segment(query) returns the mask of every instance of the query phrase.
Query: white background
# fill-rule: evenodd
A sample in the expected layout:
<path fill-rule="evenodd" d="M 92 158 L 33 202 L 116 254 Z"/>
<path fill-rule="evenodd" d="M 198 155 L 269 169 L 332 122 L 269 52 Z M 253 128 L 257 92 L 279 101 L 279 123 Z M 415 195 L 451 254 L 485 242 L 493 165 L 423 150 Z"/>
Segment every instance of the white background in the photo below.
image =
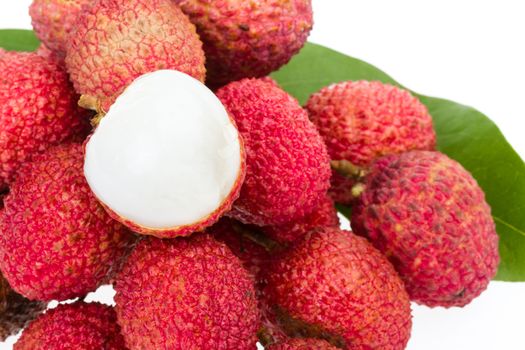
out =
<path fill-rule="evenodd" d="M 520 0 L 464 1 L 452 0 L 430 1 L 383 0 L 379 1 L 313 0 L 316 24 L 310 40 L 372 63 L 389 74 L 402 84 L 424 94 L 447 98 L 476 107 L 494 120 L 520 155 L 525 159 L 525 85 L 525 9 Z M 408 349 L 415 350 L 518 350 L 525 349 L 525 283 L 503 283 L 493 282 L 484 294 L 464 309 L 430 309 L 414 305 L 414 321 L 413 334 Z M 0 1 L 0 28 L 31 28 L 27 12 L 30 0 Z M 10 346 L 0 344 L 0 349 L 10 349 Z"/>

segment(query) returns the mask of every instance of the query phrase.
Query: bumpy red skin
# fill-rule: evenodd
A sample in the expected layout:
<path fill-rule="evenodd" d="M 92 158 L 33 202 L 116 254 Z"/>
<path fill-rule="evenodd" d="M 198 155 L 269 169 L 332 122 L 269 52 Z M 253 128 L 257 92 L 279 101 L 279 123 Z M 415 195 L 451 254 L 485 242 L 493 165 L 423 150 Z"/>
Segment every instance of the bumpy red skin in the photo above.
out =
<path fill-rule="evenodd" d="M 213 349 L 254 349 L 257 341 L 256 336 L 259 318 L 253 280 L 240 262 L 224 244 L 220 243 L 207 234 L 195 234 L 188 238 L 179 238 L 171 240 L 164 240 L 148 237 L 140 242 L 117 277 L 115 285 L 118 321 L 129 349 L 178 349 L 182 350 Z"/>
<path fill-rule="evenodd" d="M 208 75 L 207 84 L 213 87 L 218 87 L 235 80 L 263 77 L 276 70 L 289 61 L 303 46 L 313 25 L 313 20 L 311 0 L 262 0 L 258 1 L 228 0 L 175 0 L 196 26 L 199 34 L 203 42 L 207 60 Z"/>
<path fill-rule="evenodd" d="M 268 347 L 267 350 L 336 350 L 339 349 L 324 340 L 311 338 L 293 338 L 281 343 L 275 344 Z"/>
<path fill-rule="evenodd" d="M 110 218 L 92 194 L 83 174 L 83 159 L 82 146 L 75 144 L 66 144 L 49 150 L 23 166 L 4 201 L 5 207 L 0 217 L 0 268 L 14 290 L 32 300 L 64 300 L 82 296 L 96 289 L 111 270 L 114 263 L 126 252 L 128 244 L 134 240 L 125 227 Z"/>
<path fill-rule="evenodd" d="M 290 243 L 302 237 L 314 229 L 322 227 L 339 227 L 340 223 L 337 212 L 333 201 L 329 196 L 325 196 L 320 202 L 313 212 L 298 220 L 286 224 L 280 225 L 263 227 L 261 230 L 269 237 L 283 244 Z"/>
<path fill-rule="evenodd" d="M 121 216 L 100 200 L 101 204 L 109 215 L 114 219 L 120 222 L 134 232 L 141 234 L 162 238 L 168 238 L 185 237 L 197 232 L 201 232 L 219 221 L 225 214 L 231 210 L 235 201 L 239 198 L 246 174 L 247 169 L 246 158 L 246 153 L 243 141 L 239 133 L 240 155 L 241 162 L 238 172 L 237 178 L 232 187 L 230 192 L 223 201 L 212 213 L 196 222 L 185 225 L 163 229 L 154 228 L 142 226 L 126 218 Z"/>
<path fill-rule="evenodd" d="M 410 336 L 411 326 L 411 315 L 409 299 L 402 282 L 392 266 L 385 257 L 363 238 L 337 228 L 328 228 L 307 235 L 304 240 L 298 241 L 294 247 L 273 262 L 269 269 L 265 297 L 274 310 L 306 323 L 317 331 L 310 336 L 317 337 L 322 334 L 341 348 L 355 350 L 382 349 L 387 350 L 404 349 Z M 303 331 L 287 329 L 290 336 L 296 336 L 314 332 L 301 327 Z M 290 321 L 280 320 L 285 329 L 291 325 Z"/>
<path fill-rule="evenodd" d="M 66 58 L 66 65 L 77 92 L 98 99 L 99 107 L 106 112 L 114 101 L 133 80 L 146 73 L 162 69 L 175 69 L 204 82 L 205 77 L 205 60 L 201 42 L 194 26 L 172 0 L 104 0 L 95 2 L 80 14 L 76 24 L 76 30 L 70 37 Z"/>
<path fill-rule="evenodd" d="M 485 290 L 490 280 L 495 276 L 499 262 L 498 239 L 490 208 L 481 189 L 473 178 L 460 164 L 437 152 L 414 151 L 398 155 L 387 156 L 375 161 L 365 183 L 366 189 L 357 202 L 352 215 L 352 227 L 356 233 L 366 236 L 392 261 L 405 283 L 412 300 L 430 306 L 464 306 Z"/>
<path fill-rule="evenodd" d="M 89 0 L 34 0 L 29 9 L 29 13 L 32 19 L 33 28 L 38 38 L 49 48 L 60 57 L 65 57 L 67 42 L 69 38 L 69 33 L 75 28 L 78 15 L 83 7 L 92 2 Z"/>
<path fill-rule="evenodd" d="M 126 350 L 123 337 L 120 333 L 120 328 L 116 321 L 116 315 L 113 308 L 97 303 L 76 302 L 72 304 L 63 304 L 54 309 L 50 310 L 36 320 L 31 323 L 14 346 L 14 350 L 33 350 L 37 349 L 56 350 L 91 350 L 95 349 L 114 350 Z"/>
<path fill-rule="evenodd" d="M 317 127 L 326 142 L 329 154 L 332 160 L 345 160 L 357 166 L 365 168 L 369 167 L 372 161 L 384 155 L 401 153 L 412 150 L 434 150 L 436 142 L 436 137 L 431 117 L 426 107 L 416 98 L 407 91 L 400 88 L 379 82 L 357 81 L 346 81 L 326 87 L 311 96 L 305 107 L 309 114 L 310 118 Z M 346 179 L 334 171 L 332 182 L 331 194 L 337 203 L 349 204 L 353 198 L 351 191 L 354 181 Z"/>
<path fill-rule="evenodd" d="M 14 179 L 21 164 L 30 160 L 35 155 L 43 152 L 52 146 L 73 138 L 81 138 L 86 135 L 89 130 L 89 125 L 86 113 L 77 106 L 78 97 L 75 93 L 70 83 L 66 72 L 55 59 L 41 56 L 35 53 L 5 52 L 0 52 L 0 191 L 6 188 Z"/>
<path fill-rule="evenodd" d="M 234 204 L 234 208 L 228 215 L 244 223 L 262 226 L 282 224 L 299 219 L 312 212 L 319 201 L 326 193 L 329 186 L 330 170 L 329 158 L 324 144 L 314 125 L 309 121 L 306 113 L 299 105 L 297 101 L 277 86 L 275 82 L 269 79 L 247 79 L 229 84 L 218 91 L 217 95 L 233 117 L 243 138 L 247 157 L 247 169 L 246 178 L 239 198 Z"/>

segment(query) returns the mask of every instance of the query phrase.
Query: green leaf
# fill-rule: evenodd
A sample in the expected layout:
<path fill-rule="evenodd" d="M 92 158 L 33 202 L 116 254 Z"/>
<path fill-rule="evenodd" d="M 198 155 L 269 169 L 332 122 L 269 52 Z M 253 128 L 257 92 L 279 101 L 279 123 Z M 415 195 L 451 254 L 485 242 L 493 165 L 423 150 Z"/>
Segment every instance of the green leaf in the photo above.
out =
<path fill-rule="evenodd" d="M 0 32 L 0 47 L 10 51 L 35 51 L 38 47 L 40 43 L 36 37 L 33 31 L 28 30 L 8 29 L 2 29 Z"/>
<path fill-rule="evenodd" d="M 473 108 L 449 101 L 416 94 L 428 108 L 433 117 L 438 138 L 438 149 L 458 161 L 471 172 L 485 192 L 493 213 L 500 239 L 501 262 L 497 279 L 511 281 L 525 281 L 525 164 L 509 144 L 495 124 L 487 117 Z M 296 97 L 304 104 L 310 94 L 332 83 L 348 80 L 376 80 L 401 86 L 396 81 L 380 70 L 364 62 L 318 45 L 307 44 L 303 50 L 285 67 L 272 75 L 283 88 Z M 344 214 L 349 214 L 345 209 Z"/>

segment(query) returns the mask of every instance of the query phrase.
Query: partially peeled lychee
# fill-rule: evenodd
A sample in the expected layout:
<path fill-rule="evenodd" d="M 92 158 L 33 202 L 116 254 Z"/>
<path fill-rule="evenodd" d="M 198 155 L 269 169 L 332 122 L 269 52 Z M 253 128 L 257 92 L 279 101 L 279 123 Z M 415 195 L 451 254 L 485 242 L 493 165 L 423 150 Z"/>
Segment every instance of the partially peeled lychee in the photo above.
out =
<path fill-rule="evenodd" d="M 212 225 L 231 207 L 234 200 L 238 197 L 245 172 L 245 157 L 243 143 L 234 123 L 217 97 L 202 83 L 186 74 L 171 70 L 162 70 L 142 76 L 132 83 L 110 108 L 86 144 L 85 174 L 91 189 L 113 218 L 123 223 L 136 232 L 164 238 L 188 235 Z"/>

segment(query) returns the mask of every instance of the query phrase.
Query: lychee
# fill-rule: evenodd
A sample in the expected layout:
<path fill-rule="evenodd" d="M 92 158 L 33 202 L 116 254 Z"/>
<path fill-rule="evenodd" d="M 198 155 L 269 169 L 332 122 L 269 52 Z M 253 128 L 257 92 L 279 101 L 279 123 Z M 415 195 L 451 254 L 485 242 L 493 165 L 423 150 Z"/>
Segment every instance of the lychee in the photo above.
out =
<path fill-rule="evenodd" d="M 397 87 L 379 82 L 357 81 L 347 81 L 325 87 L 311 96 L 306 105 L 310 118 L 317 127 L 327 145 L 334 169 L 331 194 L 337 203 L 349 204 L 353 198 L 351 191 L 354 181 L 352 177 L 366 171 L 373 161 L 383 155 L 395 154 L 411 150 L 431 150 L 435 148 L 436 138 L 431 117 L 426 107 L 415 97 L 407 91 Z"/>
<path fill-rule="evenodd" d="M 338 216 L 333 200 L 328 196 L 324 196 L 313 211 L 313 212 L 300 219 L 285 224 L 279 225 L 262 227 L 261 230 L 267 236 L 283 244 L 292 242 L 297 239 L 304 236 L 309 232 L 317 228 L 328 227 L 339 227 L 340 222 Z"/>
<path fill-rule="evenodd" d="M 63 300 L 82 296 L 95 289 L 111 270 L 112 266 L 126 250 L 127 244 L 131 242 L 133 237 L 123 226 L 110 218 L 92 194 L 82 173 L 83 159 L 82 145 L 64 144 L 35 157 L 33 161 L 25 164 L 19 169 L 17 180 L 10 186 L 10 192 L 4 200 L 5 208 L 1 211 L 0 222 L 0 268 L 13 289 L 29 299 L 46 301 L 54 299 Z"/>
<path fill-rule="evenodd" d="M 311 0 L 293 0 L 289 1 L 277 0 L 244 1 L 234 0 L 221 0 L 217 1 L 201 0 L 175 0 L 196 26 L 204 45 L 207 61 L 208 76 L 207 83 L 212 86 L 218 87 L 232 81 L 244 78 L 256 78 L 266 76 L 288 62 L 303 46 L 313 25 L 313 20 Z"/>
<path fill-rule="evenodd" d="M 308 116 L 295 99 L 279 88 L 273 80 L 268 79 L 247 79 L 229 84 L 218 91 L 217 95 L 229 111 L 236 123 L 245 143 L 247 162 L 247 173 L 240 197 L 234 204 L 234 209 L 228 215 L 245 223 L 263 226 L 284 224 L 299 219 L 312 212 L 329 187 L 330 167 L 327 151 L 322 139 L 312 123 L 308 120 Z"/>
<path fill-rule="evenodd" d="M 49 48 L 60 57 L 65 56 L 66 48 L 69 38 L 69 34 L 75 27 L 77 22 L 77 18 L 83 6 L 92 2 L 89 0 L 33 0 L 29 9 L 29 13 L 32 19 L 32 26 L 38 38 Z"/>
<path fill-rule="evenodd" d="M 243 143 L 234 123 L 217 97 L 201 82 L 183 73 L 172 70 L 162 70 L 147 74 L 137 79 L 128 87 L 102 119 L 86 145 L 85 176 L 92 190 L 111 216 L 136 232 L 167 238 L 189 235 L 196 231 L 201 231 L 216 222 L 232 205 L 239 195 L 246 169 Z"/>
<path fill-rule="evenodd" d="M 0 341 L 4 341 L 9 336 L 15 334 L 28 323 L 39 315 L 46 307 L 45 303 L 37 301 L 30 301 L 14 291 L 9 285 L 3 276 L 0 276 Z"/>
<path fill-rule="evenodd" d="M 364 182 L 364 191 L 357 200 L 352 216 L 352 227 L 356 233 L 365 236 L 390 259 L 401 276 L 412 299 L 416 302 L 430 306 L 462 306 L 467 304 L 484 290 L 496 273 L 499 261 L 498 240 L 490 209 L 483 192 L 474 179 L 459 163 L 438 152 L 422 151 L 413 151 L 397 155 L 386 156 L 374 162 Z"/>
<path fill-rule="evenodd" d="M 195 234 L 190 237 L 165 240 L 154 238 L 145 238 L 138 245 L 117 277 L 115 287 L 117 293 L 115 298 L 117 315 L 127 346 L 132 349 L 254 349 L 257 341 L 256 334 L 259 323 L 259 317 L 253 281 L 240 262 L 224 244 L 214 240 L 212 236 L 207 234 Z"/>
<path fill-rule="evenodd" d="M 57 61 L 49 57 L 43 57 L 35 53 L 27 53 L 3 51 L 0 56 L 0 192 L 8 186 L 14 179 L 21 164 L 29 160 L 36 154 L 41 153 L 50 147 L 61 143 L 72 138 L 82 138 L 87 134 L 89 127 L 87 116 L 77 105 L 78 98 L 69 82 L 67 74 Z"/>
<path fill-rule="evenodd" d="M 293 338 L 284 342 L 271 345 L 266 349 L 271 350 L 337 350 L 337 348 L 324 340 L 311 338 Z"/>
<path fill-rule="evenodd" d="M 77 302 L 72 304 L 63 304 L 54 309 L 48 311 L 30 324 L 23 332 L 21 338 L 14 344 L 14 350 L 33 350 L 37 349 L 56 350 L 74 349 L 79 350 L 92 350 L 96 349 L 113 350 L 126 350 L 123 337 L 120 333 L 120 328 L 117 323 L 114 308 L 98 303 L 91 303 Z"/>
<path fill-rule="evenodd" d="M 70 37 L 67 49 L 66 64 L 76 91 L 84 96 L 82 106 L 107 112 L 113 102 L 132 81 L 143 74 L 162 69 L 174 69 L 188 74 L 201 81 L 205 79 L 204 55 L 202 44 L 193 25 L 172 0 L 104 0 L 94 2 L 81 12 L 76 23 L 76 29 Z"/>
<path fill-rule="evenodd" d="M 323 338 L 335 345 L 344 349 L 382 349 L 387 350 L 404 349 L 410 336 L 411 326 L 410 302 L 402 281 L 386 258 L 363 238 L 337 228 L 327 228 L 321 231 L 314 231 L 295 243 L 291 250 L 275 258 L 269 268 L 266 276 L 265 299 L 276 315 L 280 326 L 291 336 Z"/>

